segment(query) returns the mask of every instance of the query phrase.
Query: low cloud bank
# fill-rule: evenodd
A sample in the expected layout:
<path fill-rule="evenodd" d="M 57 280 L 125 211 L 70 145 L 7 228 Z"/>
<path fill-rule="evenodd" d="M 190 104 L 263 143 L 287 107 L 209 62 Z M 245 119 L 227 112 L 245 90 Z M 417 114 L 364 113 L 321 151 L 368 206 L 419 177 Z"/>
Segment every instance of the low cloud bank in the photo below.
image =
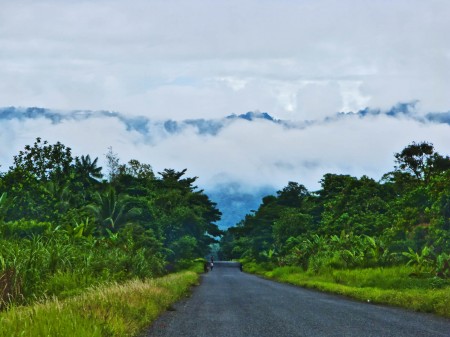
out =
<path fill-rule="evenodd" d="M 358 113 L 340 114 L 326 119 L 306 122 L 300 121 L 283 121 L 271 118 L 268 114 L 255 113 L 214 120 L 153 121 L 143 117 L 126 117 L 120 113 L 87 111 L 63 112 L 42 109 L 40 110 L 5 108 L 0 111 L 0 140 L 6 145 L 0 151 L 0 163 L 4 169 L 11 164 L 12 158 L 24 145 L 33 143 L 36 137 L 41 137 L 51 142 L 59 141 L 72 148 L 76 155 L 89 154 L 104 163 L 104 155 L 110 145 L 124 163 L 133 158 L 151 164 L 156 172 L 165 168 L 188 169 L 188 174 L 199 177 L 199 184 L 206 189 L 229 182 L 237 182 L 249 188 L 265 186 L 282 187 L 289 181 L 297 181 L 311 190 L 317 189 L 324 173 L 339 173 L 360 176 L 364 174 L 377 179 L 394 167 L 394 152 L 398 152 L 413 141 L 431 141 L 438 152 L 447 155 L 450 151 L 450 136 L 448 120 L 448 113 L 433 114 L 426 118 L 416 116 L 408 106 L 402 110 L 390 110 L 385 112 L 364 110 Z"/>

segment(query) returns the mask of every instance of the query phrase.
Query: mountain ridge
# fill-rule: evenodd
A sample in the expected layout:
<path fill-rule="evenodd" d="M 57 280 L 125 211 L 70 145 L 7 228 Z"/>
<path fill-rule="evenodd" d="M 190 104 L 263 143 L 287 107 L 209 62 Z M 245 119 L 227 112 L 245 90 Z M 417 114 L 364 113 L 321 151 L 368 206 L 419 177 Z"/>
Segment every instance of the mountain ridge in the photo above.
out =
<path fill-rule="evenodd" d="M 251 111 L 241 114 L 231 114 L 221 118 L 200 118 L 176 120 L 172 119 L 158 120 L 143 116 L 127 116 L 121 112 L 102 110 L 70 110 L 66 111 L 39 107 L 0 107 L 0 120 L 11 120 L 15 119 L 19 120 L 45 118 L 55 124 L 61 123 L 64 121 L 76 121 L 87 120 L 93 118 L 115 118 L 125 124 L 127 130 L 131 130 L 136 131 L 142 134 L 147 134 L 151 128 L 159 128 L 169 135 L 179 133 L 184 131 L 188 128 L 194 128 L 197 133 L 201 135 L 217 135 L 221 130 L 235 122 L 252 122 L 259 121 L 273 123 L 286 128 L 304 128 L 310 125 L 326 122 L 332 122 L 333 120 L 355 116 L 362 118 L 370 116 L 384 115 L 392 118 L 399 117 L 407 117 L 423 123 L 429 122 L 450 124 L 450 111 L 438 112 L 432 112 L 422 115 L 416 113 L 417 101 L 407 103 L 399 103 L 387 110 L 375 109 L 367 107 L 356 112 L 338 112 L 321 120 L 289 120 L 277 119 L 267 112 Z"/>

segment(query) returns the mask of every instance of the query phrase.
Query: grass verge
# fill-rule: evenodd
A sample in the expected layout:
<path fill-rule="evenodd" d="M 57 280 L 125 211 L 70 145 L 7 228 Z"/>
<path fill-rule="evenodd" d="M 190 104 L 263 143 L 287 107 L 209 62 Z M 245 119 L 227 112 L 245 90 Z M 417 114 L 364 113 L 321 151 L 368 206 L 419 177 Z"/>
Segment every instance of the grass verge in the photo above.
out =
<path fill-rule="evenodd" d="M 61 301 L 54 299 L 26 307 L 13 307 L 9 310 L 0 314 L 0 337 L 22 336 L 27 337 L 78 336 L 82 337 L 113 336 L 135 336 L 152 323 L 158 316 L 162 312 L 169 308 L 175 302 L 187 294 L 191 286 L 197 284 L 199 278 L 198 274 L 192 271 L 184 271 L 159 278 L 142 281 L 138 280 L 129 281 L 123 284 L 114 284 L 91 289 L 80 295 Z"/>
<path fill-rule="evenodd" d="M 413 270 L 408 267 L 371 268 L 347 270 L 329 270 L 316 274 L 304 271 L 297 267 L 283 267 L 271 268 L 267 265 L 260 265 L 252 263 L 245 263 L 245 270 L 272 279 L 282 282 L 304 287 L 351 297 L 362 301 L 397 306 L 417 311 L 431 313 L 450 318 L 450 282 L 434 277 L 412 277 Z"/>

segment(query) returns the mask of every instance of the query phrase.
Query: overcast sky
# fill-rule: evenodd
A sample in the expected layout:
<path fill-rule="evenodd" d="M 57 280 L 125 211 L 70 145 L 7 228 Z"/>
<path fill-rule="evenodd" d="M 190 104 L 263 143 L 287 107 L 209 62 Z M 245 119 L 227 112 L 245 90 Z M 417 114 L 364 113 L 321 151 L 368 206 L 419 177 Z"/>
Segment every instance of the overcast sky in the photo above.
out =
<path fill-rule="evenodd" d="M 442 155 L 450 154 L 449 124 L 423 123 L 408 117 L 391 118 L 384 115 L 320 122 L 338 112 L 355 112 L 366 107 L 388 109 L 400 102 L 419 101 L 413 112 L 417 118 L 426 112 L 450 112 L 450 1 L 444 0 L 195 0 L 85 0 L 40 0 L 20 1 L 0 0 L 0 106 L 30 107 L 35 106 L 59 110 L 111 110 L 130 116 L 144 116 L 152 120 L 204 118 L 211 119 L 258 110 L 267 112 L 276 118 L 295 122 L 318 121 L 314 126 L 288 130 L 272 123 L 235 123 L 216 136 L 200 136 L 190 129 L 174 137 L 146 137 L 128 129 L 117 120 L 97 118 L 54 124 L 42 119 L 0 121 L 0 164 L 5 167 L 14 154 L 38 136 L 51 141 L 61 141 L 79 153 L 103 157 L 109 145 L 125 160 L 136 158 L 159 169 L 166 167 L 187 168 L 190 175 L 200 176 L 203 184 L 210 186 L 228 180 L 244 181 L 250 186 L 265 184 L 281 187 L 292 179 L 314 189 L 324 172 L 366 174 L 376 179 L 393 167 L 393 154 L 413 141 L 431 141 Z"/>

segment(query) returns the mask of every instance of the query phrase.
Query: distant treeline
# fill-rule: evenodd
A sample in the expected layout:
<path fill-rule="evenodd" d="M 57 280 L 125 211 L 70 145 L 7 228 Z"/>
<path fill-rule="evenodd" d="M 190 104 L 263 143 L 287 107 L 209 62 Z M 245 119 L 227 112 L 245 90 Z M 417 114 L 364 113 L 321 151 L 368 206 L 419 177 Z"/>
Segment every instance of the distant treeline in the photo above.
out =
<path fill-rule="evenodd" d="M 311 192 L 299 183 L 291 182 L 275 195 L 266 196 L 257 210 L 248 215 L 237 225 L 228 229 L 221 240 L 221 255 L 223 259 L 242 259 L 271 263 L 278 266 L 301 266 L 305 271 L 318 272 L 328 269 L 358 268 L 408 264 L 413 266 L 418 274 L 426 273 L 445 278 L 450 276 L 450 158 L 436 153 L 432 144 L 423 142 L 411 144 L 395 155 L 394 171 L 386 173 L 379 182 L 365 176 L 359 178 L 348 175 L 326 174 L 322 177 L 320 190 Z"/>
<path fill-rule="evenodd" d="M 33 145 L 28 145 L 14 157 L 14 164 L 0 175 L 0 308 L 13 303 L 26 303 L 37 298 L 50 295 L 67 296 L 80 291 L 84 288 L 101 282 L 118 281 L 136 277 L 142 278 L 156 276 L 185 266 L 194 258 L 205 256 L 210 252 L 210 246 L 222 233 L 215 224 L 220 218 L 221 214 L 214 203 L 194 184 L 197 178 L 185 177 L 186 170 L 178 171 L 166 169 L 156 175 L 150 165 L 133 160 L 122 164 L 110 147 L 106 156 L 108 168 L 107 177 L 97 163 L 99 158 L 92 159 L 89 155 L 74 157 L 71 149 L 60 143 L 52 144 L 37 138 Z"/>

